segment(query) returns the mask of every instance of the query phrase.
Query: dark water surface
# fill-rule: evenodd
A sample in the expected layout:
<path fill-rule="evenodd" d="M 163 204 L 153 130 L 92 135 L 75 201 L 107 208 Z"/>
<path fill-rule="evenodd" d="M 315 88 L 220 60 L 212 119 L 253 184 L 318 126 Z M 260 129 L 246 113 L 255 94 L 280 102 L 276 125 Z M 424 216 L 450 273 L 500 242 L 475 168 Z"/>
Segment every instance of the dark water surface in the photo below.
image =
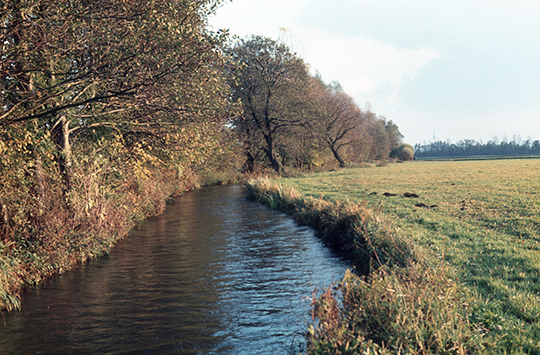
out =
<path fill-rule="evenodd" d="M 25 293 L 22 299 L 23 311 L 4 315 L 6 326 L 0 324 L 0 354 L 286 354 L 304 343 L 302 334 L 309 319 L 309 299 L 314 288 L 329 284 L 343 276 L 347 264 L 324 247 L 309 228 L 298 226 L 286 216 L 246 200 L 244 188 L 239 185 L 212 187 L 186 193 L 162 215 L 145 221 L 114 248 L 111 255 L 81 266 Z"/>

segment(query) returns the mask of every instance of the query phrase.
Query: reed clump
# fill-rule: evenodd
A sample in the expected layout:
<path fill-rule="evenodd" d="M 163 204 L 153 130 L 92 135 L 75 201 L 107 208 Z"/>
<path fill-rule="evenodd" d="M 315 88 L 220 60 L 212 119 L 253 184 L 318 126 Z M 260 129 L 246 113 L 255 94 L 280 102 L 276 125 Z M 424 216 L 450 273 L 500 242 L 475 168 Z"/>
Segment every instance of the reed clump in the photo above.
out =
<path fill-rule="evenodd" d="M 373 273 L 367 277 L 362 277 L 348 271 L 342 281 L 328 290 L 321 296 L 313 299 L 312 312 L 314 323 L 308 330 L 309 354 L 357 354 L 361 353 L 388 354 L 465 354 L 476 348 L 475 341 L 478 337 L 474 335 L 466 315 L 469 306 L 464 300 L 463 291 L 449 276 L 447 270 L 425 267 L 415 263 L 406 268 L 395 268 Z"/>
<path fill-rule="evenodd" d="M 267 179 L 249 180 L 247 187 L 251 199 L 291 214 L 298 222 L 314 227 L 324 242 L 337 250 L 352 261 L 354 272 L 348 271 L 342 281 L 325 290 L 322 294 L 314 296 L 312 302 L 313 323 L 307 331 L 308 354 L 465 354 L 476 348 L 481 335 L 474 332 L 468 321 L 469 307 L 464 289 L 456 282 L 451 270 L 444 263 L 423 253 L 411 241 L 395 232 L 392 224 L 385 220 L 380 212 L 368 209 L 365 205 L 339 201 L 326 201 L 323 197 L 317 198 L 302 195 L 292 188 L 286 188 Z"/>

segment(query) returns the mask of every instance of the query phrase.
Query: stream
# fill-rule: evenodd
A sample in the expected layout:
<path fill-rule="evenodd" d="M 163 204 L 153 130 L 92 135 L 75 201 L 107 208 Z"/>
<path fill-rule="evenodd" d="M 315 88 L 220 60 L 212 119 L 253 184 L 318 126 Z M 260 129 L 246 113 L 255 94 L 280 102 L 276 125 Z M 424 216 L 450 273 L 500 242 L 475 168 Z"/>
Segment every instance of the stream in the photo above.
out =
<path fill-rule="evenodd" d="M 164 214 L 143 221 L 106 256 L 80 266 L 26 291 L 21 298 L 22 311 L 3 314 L 5 324 L 0 324 L 0 354 L 296 354 L 305 348 L 304 334 L 310 321 L 310 302 L 313 292 L 340 280 L 349 264 L 322 244 L 311 228 L 297 225 L 289 216 L 248 200 L 243 185 L 222 185 L 191 191 L 177 198 L 175 203 L 168 206 Z"/>

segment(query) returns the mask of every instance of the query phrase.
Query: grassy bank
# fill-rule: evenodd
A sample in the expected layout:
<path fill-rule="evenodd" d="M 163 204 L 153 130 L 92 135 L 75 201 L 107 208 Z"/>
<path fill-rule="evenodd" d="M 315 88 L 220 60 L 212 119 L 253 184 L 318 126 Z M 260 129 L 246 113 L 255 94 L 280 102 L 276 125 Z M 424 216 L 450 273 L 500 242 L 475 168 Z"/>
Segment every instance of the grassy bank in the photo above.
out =
<path fill-rule="evenodd" d="M 309 330 L 309 354 L 408 353 L 447 353 L 464 354 L 473 335 L 463 311 L 467 309 L 462 290 L 452 277 L 451 270 L 445 264 L 426 255 L 405 237 L 396 233 L 394 227 L 379 211 L 367 208 L 365 204 L 350 203 L 341 200 L 329 201 L 319 197 L 301 195 L 298 191 L 267 180 L 251 180 L 248 185 L 248 190 L 252 198 L 269 206 L 290 213 L 299 223 L 312 226 L 317 230 L 324 243 L 337 250 L 350 259 L 356 273 L 347 272 L 342 282 L 329 288 L 319 297 L 314 299 L 312 313 L 314 324 Z"/>
<path fill-rule="evenodd" d="M 468 161 L 458 162 L 416 162 L 368 168 L 350 169 L 279 180 L 281 193 L 258 193 L 273 204 L 296 215 L 302 208 L 284 207 L 272 200 L 287 200 L 279 195 L 293 188 L 297 200 L 314 199 L 330 204 L 346 204 L 360 206 L 376 214 L 382 229 L 397 239 L 404 240 L 411 251 L 406 265 L 392 264 L 378 269 L 371 267 L 367 277 L 347 275 L 337 291 L 329 291 L 323 298 L 331 301 L 315 303 L 314 314 L 319 316 L 311 333 L 312 353 L 343 353 L 348 340 L 349 346 L 383 348 L 390 353 L 516 353 L 532 354 L 540 352 L 540 305 L 538 276 L 540 269 L 540 219 L 539 214 L 540 160 L 521 160 Z M 384 319 L 398 319 L 394 324 L 408 324 L 408 331 L 383 323 Z M 383 253 L 392 254 L 402 248 L 386 249 L 382 245 Z M 323 352 L 324 346 L 344 349 Z M 342 248 L 345 253 L 356 250 L 354 246 Z M 376 230 L 370 240 L 376 240 L 380 234 Z M 432 323 L 437 314 L 443 323 Z M 430 331 L 438 328 L 443 334 Z M 301 207 L 305 202 L 293 202 Z M 257 188 L 264 192 L 272 189 Z"/>

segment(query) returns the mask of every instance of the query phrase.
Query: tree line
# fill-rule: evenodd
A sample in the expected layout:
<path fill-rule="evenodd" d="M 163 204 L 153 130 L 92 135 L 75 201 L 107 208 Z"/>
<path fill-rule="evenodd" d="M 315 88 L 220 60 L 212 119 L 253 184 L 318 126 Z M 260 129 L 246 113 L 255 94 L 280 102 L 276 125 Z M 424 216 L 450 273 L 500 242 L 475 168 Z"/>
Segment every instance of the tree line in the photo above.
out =
<path fill-rule="evenodd" d="M 253 171 L 257 163 L 262 166 L 268 166 L 280 174 L 286 168 L 309 169 L 334 163 L 342 167 L 351 162 L 360 162 L 368 160 L 383 160 L 388 158 L 389 153 L 401 143 L 402 136 L 394 123 L 376 115 L 368 110 L 361 110 L 350 96 L 344 92 L 339 83 L 325 83 L 319 75 L 310 75 L 308 65 L 285 45 L 274 40 L 259 36 L 254 36 L 234 42 L 225 50 L 229 56 L 231 67 L 229 78 L 232 98 L 242 106 L 241 113 L 232 120 L 231 124 L 238 139 L 242 143 L 247 171 Z"/>
<path fill-rule="evenodd" d="M 310 74 L 307 64 L 282 43 L 260 36 L 231 40 L 225 31 L 209 31 L 208 18 L 221 4 L 223 0 L 69 0 L 7 0 L 0 5 L 0 269 L 8 277 L 0 280 L 1 303 L 9 308 L 11 294 L 19 287 L 68 268 L 73 264 L 102 254 L 139 219 L 163 211 L 167 196 L 212 181 L 234 179 L 235 174 L 269 170 L 281 173 L 291 170 L 322 169 L 370 160 L 384 160 L 401 142 L 402 136 L 394 123 L 367 110 L 362 110 L 338 83 L 325 83 L 320 76 Z"/>
<path fill-rule="evenodd" d="M 425 157 L 460 157 L 483 156 L 515 156 L 540 155 L 540 141 L 530 139 L 523 141 L 519 138 L 515 138 L 511 141 L 504 140 L 500 141 L 496 138 L 485 143 L 483 143 L 470 139 L 462 140 L 456 143 L 438 141 L 423 145 L 415 144 L 415 155 L 420 158 Z"/>
<path fill-rule="evenodd" d="M 325 84 L 321 77 L 310 75 L 307 64 L 283 44 L 268 38 L 254 36 L 247 39 L 227 43 L 225 34 L 207 31 L 207 18 L 220 4 L 219 0 L 176 2 L 168 0 L 139 1 L 98 0 L 94 1 L 9 0 L 0 11 L 2 51 L 0 62 L 1 103 L 0 108 L 0 148 L 5 156 L 3 167 L 12 172 L 18 164 L 18 158 L 43 166 L 45 156 L 54 157 L 58 170 L 68 186 L 75 149 L 125 149 L 130 161 L 156 160 L 170 166 L 204 161 L 224 138 L 219 135 L 228 134 L 241 146 L 247 172 L 255 170 L 257 164 L 281 172 L 285 167 L 306 168 L 327 164 L 330 156 L 342 167 L 347 163 L 387 158 L 390 151 L 399 145 L 402 137 L 396 125 L 368 111 L 362 111 L 337 83 Z"/>

